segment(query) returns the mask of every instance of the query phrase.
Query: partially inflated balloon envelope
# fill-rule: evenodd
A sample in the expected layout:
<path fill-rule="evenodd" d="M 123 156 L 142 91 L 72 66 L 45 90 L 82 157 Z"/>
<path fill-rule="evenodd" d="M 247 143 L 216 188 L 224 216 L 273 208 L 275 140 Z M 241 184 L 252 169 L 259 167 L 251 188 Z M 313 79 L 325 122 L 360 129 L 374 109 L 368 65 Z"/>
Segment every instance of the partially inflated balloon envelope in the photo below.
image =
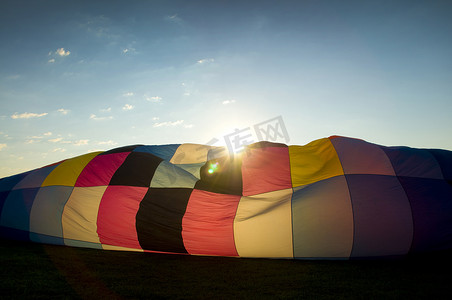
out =
<path fill-rule="evenodd" d="M 5 178 L 0 181 L 0 233 L 3 238 L 25 240 L 35 242 L 104 249 L 241 257 L 345 259 L 352 258 L 381 257 L 448 249 L 452 249 L 452 151 L 381 146 L 356 139 L 333 136 L 300 146 L 261 142 L 249 145 L 241 154 L 230 156 L 224 148 L 192 144 L 177 144 L 152 146 L 136 145 L 83 155 L 25 173 Z"/>

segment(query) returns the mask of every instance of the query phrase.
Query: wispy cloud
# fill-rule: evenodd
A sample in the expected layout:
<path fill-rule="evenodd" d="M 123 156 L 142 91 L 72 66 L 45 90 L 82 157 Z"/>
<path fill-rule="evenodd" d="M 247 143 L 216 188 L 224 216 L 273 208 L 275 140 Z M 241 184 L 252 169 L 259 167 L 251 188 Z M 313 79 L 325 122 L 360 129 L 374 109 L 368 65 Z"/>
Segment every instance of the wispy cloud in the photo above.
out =
<path fill-rule="evenodd" d="M 127 92 L 122 95 L 124 97 L 130 97 L 134 96 L 134 93 L 132 92 Z"/>
<path fill-rule="evenodd" d="M 177 15 L 179 14 L 172 14 L 174 15 L 169 15 L 165 16 L 165 18 L 164 19 L 169 22 L 181 25 L 183 24 L 183 20 Z"/>
<path fill-rule="evenodd" d="M 54 143 L 62 142 L 63 140 L 64 139 L 60 137 L 58 138 L 50 139 L 47 141 Z"/>
<path fill-rule="evenodd" d="M 224 105 L 226 105 L 231 104 L 236 102 L 236 100 L 234 99 L 230 99 L 232 100 L 226 100 L 221 103 Z"/>
<path fill-rule="evenodd" d="M 90 119 L 98 121 L 106 120 L 110 120 L 113 119 L 113 116 L 110 116 L 100 117 L 94 114 L 91 114 L 90 117 Z"/>
<path fill-rule="evenodd" d="M 15 113 L 12 115 L 11 116 L 12 119 L 22 119 L 39 118 L 47 115 L 49 113 L 40 113 L 42 114 L 34 113 L 30 113 L 26 112 L 21 114 Z"/>
<path fill-rule="evenodd" d="M 2 143 L 1 145 L 0 143 L 0 151 L 1 151 L 7 147 L 7 144 Z"/>
<path fill-rule="evenodd" d="M 53 152 L 64 152 L 67 150 L 63 148 L 56 148 L 51 151 Z"/>
<path fill-rule="evenodd" d="M 60 112 L 62 115 L 67 115 L 68 114 L 70 110 L 61 108 L 56 111 Z"/>
<path fill-rule="evenodd" d="M 55 63 L 55 59 L 53 58 L 52 58 L 48 60 L 48 63 Z"/>
<path fill-rule="evenodd" d="M 64 56 L 68 56 L 72 53 L 68 50 L 63 49 L 65 48 L 58 48 L 55 52 L 56 55 L 64 57 Z"/>
<path fill-rule="evenodd" d="M 157 102 L 161 102 L 162 98 L 163 97 L 156 96 L 152 96 L 150 97 L 146 95 L 144 96 L 147 101 L 157 103 Z"/>
<path fill-rule="evenodd" d="M 173 121 L 157 122 L 153 124 L 153 127 L 172 127 L 176 126 L 181 125 L 183 124 L 184 120 L 176 120 L 178 121 Z"/>
<path fill-rule="evenodd" d="M 126 104 L 121 108 L 126 111 L 134 109 L 134 106 L 129 104 Z"/>
<path fill-rule="evenodd" d="M 110 140 L 106 141 L 101 141 L 96 144 L 101 145 L 107 145 L 112 146 L 117 145 L 117 142 L 111 141 L 113 140 Z"/>
<path fill-rule="evenodd" d="M 101 109 L 100 108 L 100 112 L 104 112 L 103 113 L 107 112 L 111 112 L 111 107 L 107 107 L 109 108 Z"/>
<path fill-rule="evenodd" d="M 21 76 L 19 74 L 16 74 L 8 76 L 7 75 L 6 79 L 11 80 L 16 80 L 20 78 Z"/>
<path fill-rule="evenodd" d="M 52 134 L 52 132 L 47 132 L 42 135 L 46 136 L 51 136 Z"/>
<path fill-rule="evenodd" d="M 211 63 L 215 61 L 213 58 L 204 58 L 206 59 L 201 59 L 197 61 L 198 64 L 202 64 Z"/>
<path fill-rule="evenodd" d="M 79 146 L 88 145 L 89 140 L 87 139 L 83 139 L 85 140 L 80 140 L 76 141 L 73 143 L 75 146 Z"/>
<path fill-rule="evenodd" d="M 131 47 L 127 47 L 129 48 L 125 48 L 122 50 L 122 54 L 127 55 L 131 54 L 136 52 L 136 49 Z"/>

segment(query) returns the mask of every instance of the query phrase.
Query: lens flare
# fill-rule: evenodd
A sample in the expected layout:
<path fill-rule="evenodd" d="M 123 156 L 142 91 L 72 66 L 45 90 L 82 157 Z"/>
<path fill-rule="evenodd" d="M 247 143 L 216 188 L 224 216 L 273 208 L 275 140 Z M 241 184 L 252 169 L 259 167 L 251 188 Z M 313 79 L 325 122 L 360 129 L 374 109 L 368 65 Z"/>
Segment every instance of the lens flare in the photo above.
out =
<path fill-rule="evenodd" d="M 216 164 L 210 164 L 210 168 L 208 169 L 208 173 L 211 174 L 213 174 L 218 168 L 218 162 L 214 163 Z"/>

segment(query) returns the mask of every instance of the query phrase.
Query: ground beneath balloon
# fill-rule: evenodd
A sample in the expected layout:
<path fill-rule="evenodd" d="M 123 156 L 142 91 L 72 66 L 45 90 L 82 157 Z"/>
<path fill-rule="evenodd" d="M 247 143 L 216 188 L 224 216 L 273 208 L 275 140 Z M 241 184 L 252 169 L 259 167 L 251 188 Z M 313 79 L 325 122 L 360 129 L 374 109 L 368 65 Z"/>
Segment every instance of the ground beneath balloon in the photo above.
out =
<path fill-rule="evenodd" d="M 422 299 L 428 298 L 435 299 L 445 298 L 452 293 L 450 269 L 450 253 L 427 255 L 402 259 L 351 261 L 313 261 L 208 257 L 108 251 L 5 241 L 0 242 L 0 298 L 5 299 L 67 298 L 100 299 L 178 299 L 285 298 L 345 299 L 358 298 L 366 299 L 399 298 Z"/>

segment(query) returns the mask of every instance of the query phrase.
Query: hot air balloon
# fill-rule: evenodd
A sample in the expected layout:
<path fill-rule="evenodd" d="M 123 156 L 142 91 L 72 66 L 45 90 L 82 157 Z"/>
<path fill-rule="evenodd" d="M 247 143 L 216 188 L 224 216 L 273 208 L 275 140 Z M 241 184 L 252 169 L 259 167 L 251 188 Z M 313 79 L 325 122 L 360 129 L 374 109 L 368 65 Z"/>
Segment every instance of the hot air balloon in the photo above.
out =
<path fill-rule="evenodd" d="M 302 146 L 263 142 L 248 145 L 242 153 L 232 155 L 224 148 L 197 144 L 145 145 L 133 145 L 102 152 L 90 153 L 0 180 L 0 233 L 2 238 L 71 246 L 101 249 L 241 257 L 316 259 L 346 259 L 393 256 L 452 249 L 452 152 L 447 150 L 381 146 L 358 139 L 336 136 L 330 136 Z"/>

